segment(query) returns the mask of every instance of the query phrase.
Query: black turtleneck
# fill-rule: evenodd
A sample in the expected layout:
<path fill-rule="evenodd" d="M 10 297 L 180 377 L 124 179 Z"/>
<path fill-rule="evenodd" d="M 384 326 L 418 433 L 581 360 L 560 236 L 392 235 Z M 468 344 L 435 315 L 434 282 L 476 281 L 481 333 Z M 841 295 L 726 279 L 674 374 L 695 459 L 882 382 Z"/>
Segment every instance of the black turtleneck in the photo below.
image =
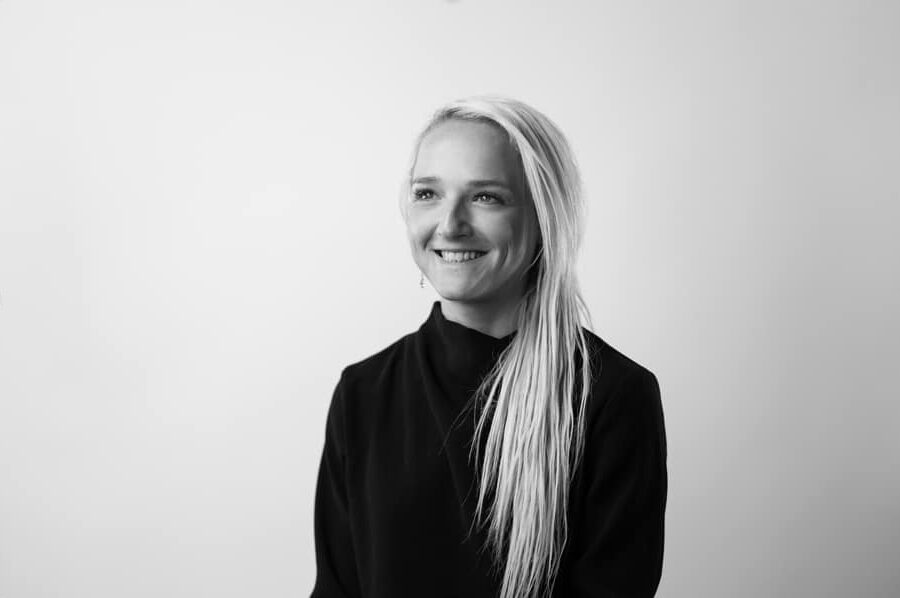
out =
<path fill-rule="evenodd" d="M 427 320 L 419 329 L 372 356 L 343 370 L 330 405 L 315 500 L 315 534 L 317 575 L 312 598 L 495 597 L 502 579 L 485 546 L 485 534 L 472 524 L 478 489 L 469 449 L 474 432 L 474 414 L 468 409 L 470 396 L 516 333 L 498 339 L 445 319 L 436 301 Z M 587 408 L 584 458 L 573 478 L 567 515 L 569 532 L 553 594 L 559 597 L 653 596 L 662 571 L 664 517 L 667 489 L 666 442 L 658 382 L 652 373 L 587 331 L 592 357 L 593 384 Z"/>

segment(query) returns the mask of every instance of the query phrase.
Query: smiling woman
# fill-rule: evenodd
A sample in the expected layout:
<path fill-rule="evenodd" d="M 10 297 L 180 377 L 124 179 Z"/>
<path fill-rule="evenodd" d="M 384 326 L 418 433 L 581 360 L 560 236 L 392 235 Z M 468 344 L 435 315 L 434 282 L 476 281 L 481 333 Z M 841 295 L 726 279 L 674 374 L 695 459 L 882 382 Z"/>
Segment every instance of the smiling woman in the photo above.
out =
<path fill-rule="evenodd" d="M 499 596 L 503 598 L 542 596 L 653 596 L 661 577 L 667 480 L 666 439 L 657 377 L 588 330 L 589 314 L 578 289 L 574 266 L 581 238 L 582 206 L 577 169 L 564 136 L 547 117 L 522 102 L 500 97 L 480 97 L 454 102 L 438 110 L 418 138 L 400 201 L 413 259 L 441 297 L 422 326 L 371 357 L 344 369 L 330 405 L 315 502 L 317 576 L 312 597 Z"/>
<path fill-rule="evenodd" d="M 484 122 L 451 119 L 434 126 L 420 142 L 412 174 L 412 197 L 401 199 L 401 209 L 406 221 L 412 253 L 417 264 L 442 298 L 443 314 L 451 320 L 475 323 L 475 328 L 497 337 L 505 336 L 515 328 L 516 307 L 525 292 L 525 271 L 536 262 L 539 233 L 534 207 L 527 193 L 521 162 L 501 127 Z"/>

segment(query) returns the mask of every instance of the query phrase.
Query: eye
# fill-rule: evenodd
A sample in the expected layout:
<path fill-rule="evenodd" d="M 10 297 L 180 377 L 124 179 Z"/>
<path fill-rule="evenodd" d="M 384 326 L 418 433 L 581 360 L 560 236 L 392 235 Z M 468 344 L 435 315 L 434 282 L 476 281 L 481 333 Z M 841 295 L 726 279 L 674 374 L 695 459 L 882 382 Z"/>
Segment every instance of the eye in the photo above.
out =
<path fill-rule="evenodd" d="M 486 193 L 481 193 L 476 195 L 473 198 L 476 203 L 489 204 L 500 204 L 504 202 L 498 197 L 492 194 Z"/>
<path fill-rule="evenodd" d="M 426 200 L 434 198 L 434 193 L 431 189 L 425 188 L 421 188 L 413 191 L 413 196 L 415 200 Z"/>

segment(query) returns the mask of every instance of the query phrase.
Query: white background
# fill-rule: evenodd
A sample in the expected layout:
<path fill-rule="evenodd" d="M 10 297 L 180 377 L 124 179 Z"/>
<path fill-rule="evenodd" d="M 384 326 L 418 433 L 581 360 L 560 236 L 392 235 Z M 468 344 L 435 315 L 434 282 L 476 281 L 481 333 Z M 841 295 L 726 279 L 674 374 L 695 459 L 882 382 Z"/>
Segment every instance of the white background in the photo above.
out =
<path fill-rule="evenodd" d="M 895 2 L 521 2 L 490 0 L 375 2 L 1 1 L 0 16 L 0 597 L 290 597 L 308 595 L 314 578 L 313 496 L 328 404 L 340 370 L 419 326 L 434 299 L 410 258 L 395 197 L 415 133 L 440 102 L 475 93 L 497 92 L 524 99 L 552 117 L 569 136 L 582 169 L 590 212 L 580 272 L 597 334 L 658 374 L 668 428 L 670 487 L 662 597 L 893 596 L 900 594 L 900 396 L 898 392 L 900 256 L 900 6 Z"/>

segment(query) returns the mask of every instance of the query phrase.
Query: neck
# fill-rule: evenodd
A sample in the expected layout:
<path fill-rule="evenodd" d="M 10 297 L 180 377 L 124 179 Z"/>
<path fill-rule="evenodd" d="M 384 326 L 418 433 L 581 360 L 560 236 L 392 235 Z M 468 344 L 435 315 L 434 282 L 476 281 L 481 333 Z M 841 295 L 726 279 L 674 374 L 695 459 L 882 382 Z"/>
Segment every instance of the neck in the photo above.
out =
<path fill-rule="evenodd" d="M 512 302 L 492 303 L 479 303 L 463 302 L 441 299 L 441 312 L 446 320 L 452 321 L 496 338 L 502 338 L 517 330 L 517 322 L 519 298 Z"/>

